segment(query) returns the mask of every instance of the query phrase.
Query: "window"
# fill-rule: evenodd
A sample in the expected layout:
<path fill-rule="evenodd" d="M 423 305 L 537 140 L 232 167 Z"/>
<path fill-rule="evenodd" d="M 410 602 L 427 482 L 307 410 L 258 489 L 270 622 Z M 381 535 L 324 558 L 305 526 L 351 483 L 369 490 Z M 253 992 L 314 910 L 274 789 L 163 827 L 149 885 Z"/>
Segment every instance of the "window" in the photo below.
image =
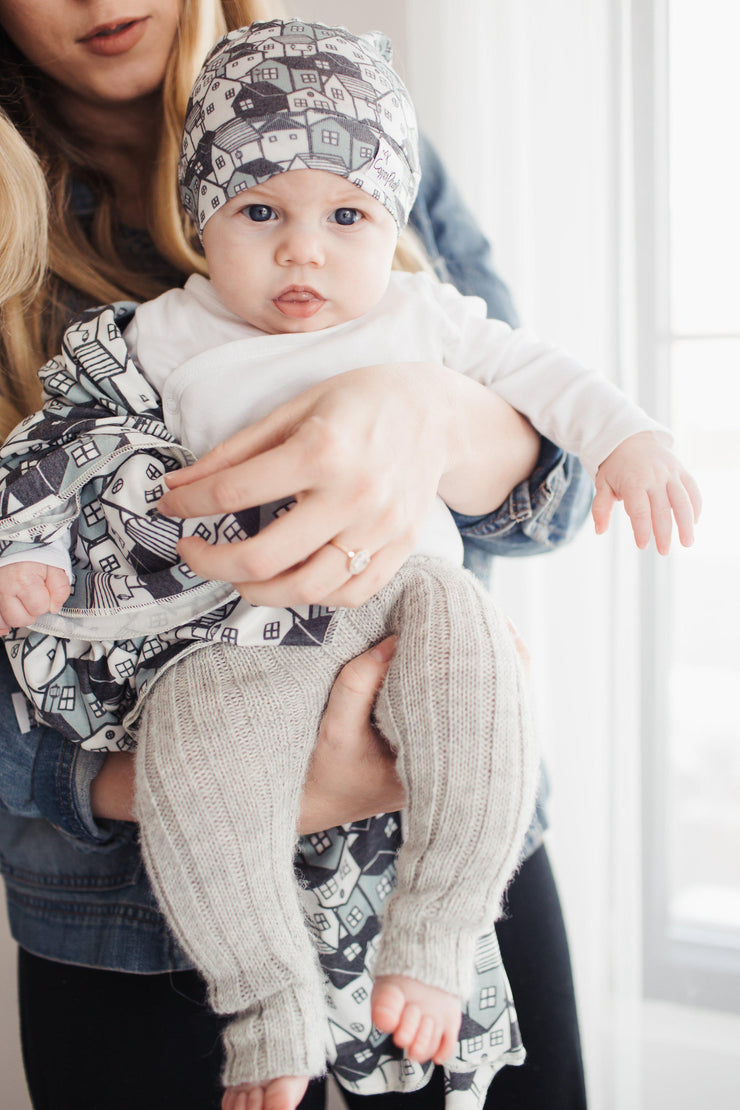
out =
<path fill-rule="evenodd" d="M 309 836 L 309 841 L 317 854 L 322 854 L 331 846 L 332 840 L 324 833 L 320 833 Z"/>
<path fill-rule="evenodd" d="M 322 129 L 322 141 L 328 145 L 338 146 L 339 142 L 339 136 L 338 132 L 327 129 Z"/>
<path fill-rule="evenodd" d="M 98 458 L 100 453 L 96 445 L 91 441 L 87 441 L 82 443 L 71 451 L 72 457 L 76 464 L 81 467 L 86 463 Z"/>
<path fill-rule="evenodd" d="M 740 652 L 737 564 L 739 536 L 732 500 L 740 482 L 740 283 L 732 243 L 740 243 L 740 161 L 733 135 L 740 83 L 733 46 L 740 34 L 740 9 L 721 0 L 654 0 L 656 36 L 652 88 L 643 75 L 636 78 L 636 113 L 654 101 L 652 144 L 646 135 L 643 167 L 652 183 L 650 206 L 642 215 L 652 225 L 652 256 L 644 260 L 652 275 L 652 320 L 641 325 L 641 347 L 658 372 L 642 369 L 653 395 L 645 401 L 673 427 L 704 493 L 704 511 L 695 548 L 659 568 L 650 560 L 643 571 L 646 622 L 645 797 L 645 945 L 646 989 L 650 995 L 725 1009 L 740 1009 L 740 858 L 737 851 L 740 768 L 737 698 Z"/>
<path fill-rule="evenodd" d="M 236 520 L 225 527 L 223 531 L 223 536 L 230 542 L 246 539 L 246 534 Z"/>
<path fill-rule="evenodd" d="M 76 699 L 74 686 L 67 686 L 62 689 L 59 696 L 58 707 L 58 712 L 69 712 L 74 711 Z"/>
<path fill-rule="evenodd" d="M 479 1009 L 492 1008 L 496 1006 L 496 988 L 492 986 L 482 988 L 479 997 Z"/>

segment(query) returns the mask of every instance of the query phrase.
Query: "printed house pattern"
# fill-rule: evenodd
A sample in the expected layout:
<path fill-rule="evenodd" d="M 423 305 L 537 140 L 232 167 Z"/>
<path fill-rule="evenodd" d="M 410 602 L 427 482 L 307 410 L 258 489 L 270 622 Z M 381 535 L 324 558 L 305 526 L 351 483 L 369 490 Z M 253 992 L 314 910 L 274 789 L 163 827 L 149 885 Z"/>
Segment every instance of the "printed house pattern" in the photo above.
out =
<path fill-rule="evenodd" d="M 400 80 L 388 65 L 391 44 L 379 34 L 356 36 L 314 23 L 279 20 L 252 25 L 247 42 L 243 31 L 232 32 L 221 40 L 205 64 L 189 102 L 179 168 L 181 192 L 185 208 L 200 229 L 210 214 L 237 194 L 282 171 L 301 168 L 323 169 L 343 175 L 390 209 L 400 228 L 405 225 L 421 177 L 417 153 L 418 137 L 414 109 Z M 407 172 L 398 173 L 399 158 Z"/>
<path fill-rule="evenodd" d="M 124 304 L 86 311 L 66 330 L 62 353 L 39 371 L 46 395 L 43 411 L 22 421 L 0 452 L 0 553 L 23 553 L 60 538 L 68 539 L 72 554 L 73 590 L 61 612 L 40 617 L 31 629 L 13 630 L 4 640 L 18 683 L 34 705 L 38 718 L 84 748 L 115 751 L 132 746 L 126 726 L 139 698 L 176 657 L 210 642 L 309 645 L 322 643 L 332 611 L 316 605 L 290 609 L 251 606 L 247 623 L 229 620 L 241 600 L 230 584 L 203 581 L 179 560 L 175 546 L 182 535 L 196 534 L 210 542 L 232 542 L 255 534 L 266 521 L 289 507 L 289 502 L 193 521 L 174 521 L 160 515 L 155 507 L 165 488 L 164 473 L 194 460 L 165 428 L 158 397 L 129 356 L 120 328 L 129 322 L 134 306 Z"/>
<path fill-rule="evenodd" d="M 36 718 L 90 749 L 115 750 L 132 746 L 126 727 L 140 694 L 179 655 L 210 641 L 236 642 L 229 618 L 239 600 L 228 585 L 200 581 L 177 557 L 175 543 L 187 530 L 214 539 L 253 534 L 268 517 L 289 510 L 290 502 L 185 525 L 160 516 L 155 509 L 166 472 L 191 460 L 164 426 L 158 398 L 128 356 L 120 328 L 127 325 L 134 307 L 124 304 L 86 312 L 66 331 L 62 354 L 42 368 L 45 408 L 19 425 L 0 453 L 0 551 L 22 552 L 70 532 L 75 586 L 61 613 L 40 618 L 36 630 L 14 630 L 5 640 L 12 667 Z M 296 857 L 307 923 L 313 934 L 325 976 L 330 1023 L 329 1064 L 340 1084 L 363 1094 L 422 1088 L 431 1069 L 407 1060 L 389 1037 L 374 1030 L 370 1018 L 371 975 L 383 907 L 395 885 L 395 858 L 402 842 L 398 818 L 386 815 L 301 839 Z M 494 931 L 478 942 L 473 993 L 465 1007 L 457 1053 L 445 1072 L 446 1110 L 480 1110 L 491 1078 L 505 1064 L 522 1063 L 525 1054 Z M 258 609 L 257 641 L 312 645 L 322 640 L 332 612 L 318 605 L 299 611 Z"/>
<path fill-rule="evenodd" d="M 423 1065 L 407 1060 L 389 1036 L 373 1028 L 370 1016 L 371 971 L 376 952 L 383 906 L 395 887 L 395 860 L 403 837 L 397 815 L 384 815 L 302 838 L 295 861 L 302 888 L 301 896 L 308 927 L 312 931 L 326 980 L 331 1038 L 330 1070 L 342 1087 L 366 1095 L 392 1090 L 416 1091 L 430 1078 L 432 1064 Z M 480 939 L 476 950 L 474 988 L 464 1008 L 457 1052 L 445 1068 L 445 1110 L 481 1110 L 493 1075 L 506 1064 L 522 1064 L 525 1055 L 509 985 L 501 959 L 497 938 L 493 930 Z"/>

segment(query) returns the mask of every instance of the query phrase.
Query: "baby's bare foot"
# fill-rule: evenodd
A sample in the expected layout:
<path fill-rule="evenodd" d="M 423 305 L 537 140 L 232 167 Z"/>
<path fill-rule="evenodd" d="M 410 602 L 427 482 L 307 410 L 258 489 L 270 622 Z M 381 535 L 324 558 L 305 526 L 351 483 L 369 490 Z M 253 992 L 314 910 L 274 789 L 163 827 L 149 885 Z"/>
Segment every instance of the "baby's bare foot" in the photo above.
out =
<path fill-rule="evenodd" d="M 222 1110 L 295 1110 L 306 1091 L 308 1084 L 308 1077 L 279 1077 L 263 1084 L 243 1084 L 226 1089 L 222 1101 Z"/>
<path fill-rule="evenodd" d="M 381 1031 L 393 1034 L 394 1043 L 405 1050 L 409 1059 L 420 1062 L 431 1060 L 436 1064 L 442 1063 L 454 1053 L 461 1022 L 461 1003 L 457 996 L 408 977 L 391 975 L 378 977 L 373 987 L 371 1005 L 372 1022 Z"/>

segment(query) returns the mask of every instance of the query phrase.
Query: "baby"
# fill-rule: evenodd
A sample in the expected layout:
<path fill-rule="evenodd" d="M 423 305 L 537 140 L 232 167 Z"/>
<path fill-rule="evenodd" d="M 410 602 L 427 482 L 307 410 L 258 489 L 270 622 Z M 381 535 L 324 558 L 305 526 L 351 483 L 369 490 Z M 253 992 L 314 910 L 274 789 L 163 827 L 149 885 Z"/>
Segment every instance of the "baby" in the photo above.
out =
<path fill-rule="evenodd" d="M 387 905 L 375 967 L 372 1018 L 416 1059 L 445 1060 L 453 1053 L 477 939 L 495 919 L 534 805 L 537 761 L 518 660 L 504 617 L 462 568 L 459 536 L 447 508 L 439 501 L 415 554 L 382 590 L 357 610 L 265 609 L 196 582 L 174 553 L 181 529 L 149 509 L 138 514 L 126 497 L 157 503 L 165 469 L 207 451 L 318 381 L 361 365 L 406 361 L 440 362 L 496 390 L 549 438 L 578 453 L 597 481 L 597 514 L 605 528 L 612 499 L 623 497 L 641 547 L 668 505 L 687 535 L 699 495 L 664 443 L 669 435 L 604 380 L 530 336 L 485 319 L 483 305 L 424 275 L 390 272 L 397 239 L 413 203 L 419 180 L 416 124 L 408 93 L 390 66 L 386 40 L 314 24 L 272 21 L 228 34 L 211 53 L 192 91 L 179 171 L 183 204 L 200 233 L 210 273 L 137 308 L 117 368 L 95 369 L 85 355 L 96 336 L 116 330 L 110 312 L 89 316 L 67 335 L 69 382 L 57 361 L 42 371 L 48 402 L 44 415 L 23 424 L 4 449 L 0 623 L 16 629 L 9 654 L 19 680 L 45 720 L 62 729 L 66 716 L 39 672 L 52 640 L 78 675 L 80 697 L 66 718 L 67 733 L 97 748 L 119 744 L 125 728 L 137 730 L 137 809 L 144 855 L 156 894 L 176 936 L 208 981 L 212 1006 L 233 1017 L 225 1032 L 224 1110 L 293 1110 L 326 1058 L 326 1015 L 316 954 L 304 925 L 292 866 L 301 791 L 327 692 L 342 664 L 392 631 L 399 643 L 375 709 L 378 725 L 395 750 L 409 800 L 407 836 L 398 863 L 398 887 Z M 224 520 L 195 522 L 192 535 L 243 539 L 292 507 L 286 500 Z M 127 713 L 114 724 L 107 682 L 122 654 L 129 660 Z M 85 479 L 69 483 L 64 467 L 42 465 L 42 447 L 55 437 Z M 93 390 L 104 417 L 96 422 L 68 416 L 81 389 Z M 332 540 L 351 575 L 364 573 L 373 555 Z M 136 461 L 156 437 L 157 464 Z M 152 421 L 160 397 L 167 432 Z M 124 454 L 132 461 L 126 473 L 113 460 Z M 72 645 L 97 641 L 86 654 Z M 654 527 L 665 543 L 665 521 Z"/>

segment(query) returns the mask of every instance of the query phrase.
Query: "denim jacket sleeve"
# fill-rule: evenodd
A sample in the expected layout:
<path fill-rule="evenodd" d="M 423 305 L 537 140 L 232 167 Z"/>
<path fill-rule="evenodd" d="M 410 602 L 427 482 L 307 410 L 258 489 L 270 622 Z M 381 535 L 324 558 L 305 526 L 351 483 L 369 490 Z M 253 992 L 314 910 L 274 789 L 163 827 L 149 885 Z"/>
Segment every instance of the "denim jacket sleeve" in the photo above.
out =
<path fill-rule="evenodd" d="M 543 438 L 538 462 L 530 478 L 516 487 L 502 506 L 491 514 L 473 518 L 454 514 L 465 544 L 467 565 L 481 571 L 491 555 L 530 555 L 550 550 L 572 539 L 585 519 L 591 502 L 592 484 L 578 460 Z M 489 316 L 517 326 L 518 320 L 509 291 L 493 269 L 490 245 L 478 228 L 430 143 L 422 137 L 421 143 L 422 183 L 410 222 L 422 241 L 440 279 L 452 282 L 461 292 L 478 296 L 486 301 Z"/>
<path fill-rule="evenodd" d="M 64 739 L 52 729 L 35 723 L 30 705 L 18 688 L 4 650 L 0 647 L 0 810 L 18 817 L 44 818 L 81 850 L 112 849 L 129 836 L 128 827 L 116 822 L 96 822 L 91 810 L 90 785 L 103 764 L 104 754 L 86 750 Z"/>

